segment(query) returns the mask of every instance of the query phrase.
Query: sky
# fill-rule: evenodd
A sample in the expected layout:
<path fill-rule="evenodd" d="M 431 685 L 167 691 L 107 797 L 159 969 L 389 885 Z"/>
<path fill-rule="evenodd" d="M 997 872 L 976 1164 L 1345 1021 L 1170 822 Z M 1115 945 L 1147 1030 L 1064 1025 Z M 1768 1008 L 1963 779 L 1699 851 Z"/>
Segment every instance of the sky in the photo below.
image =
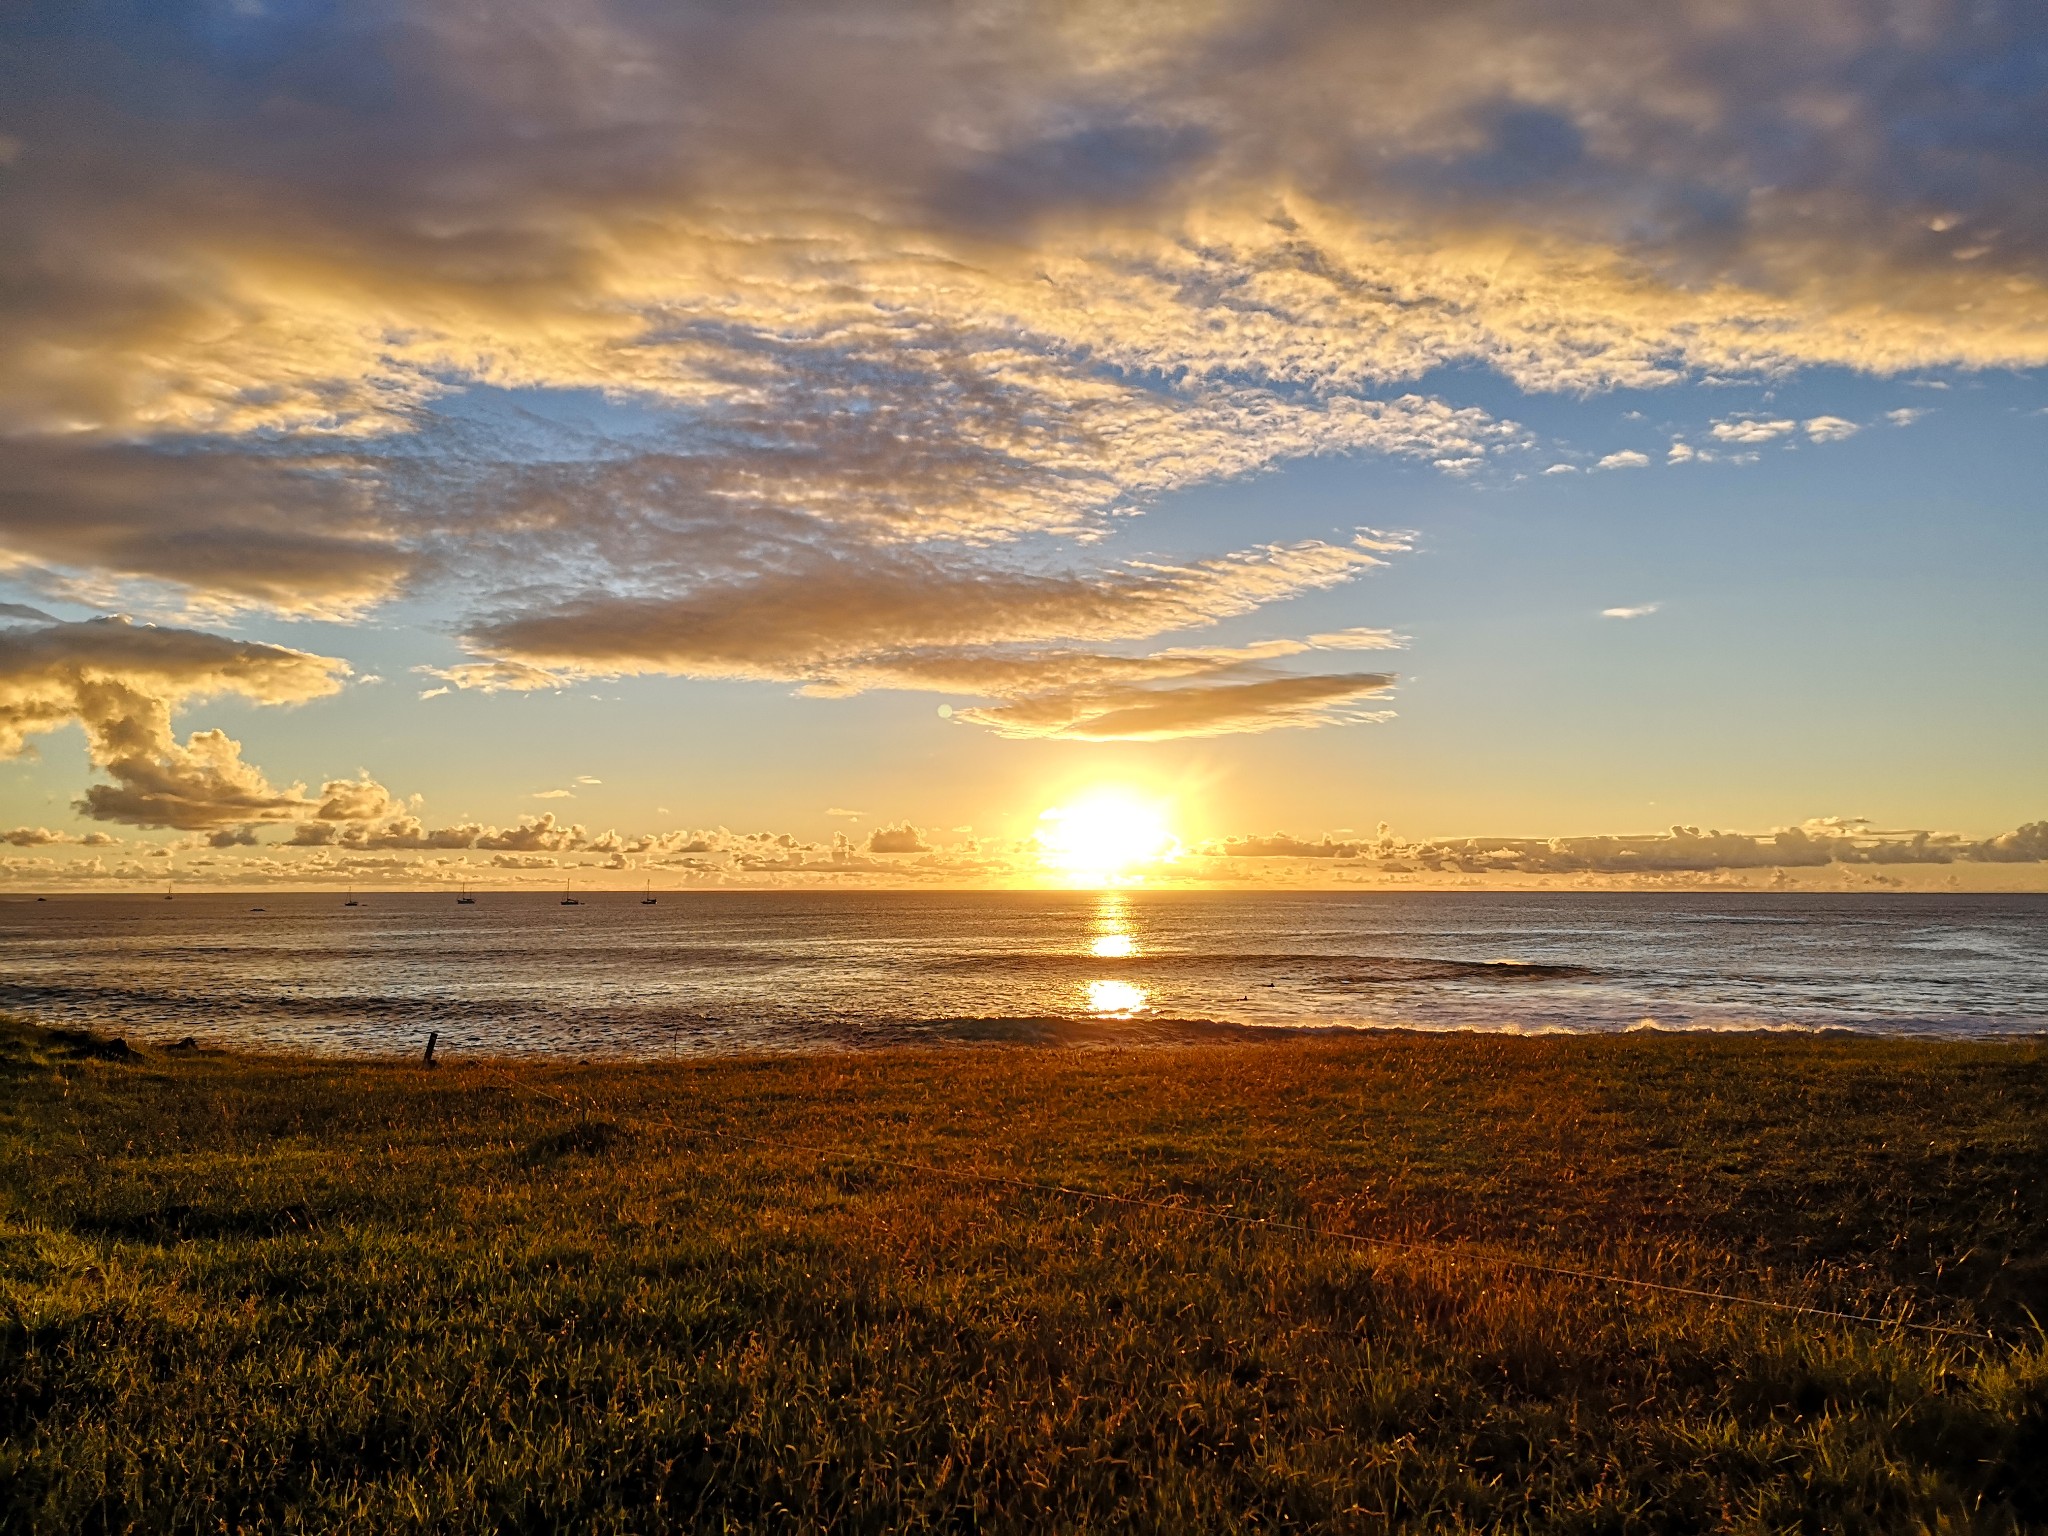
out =
<path fill-rule="evenodd" d="M 1156 883 L 1903 881 L 2048 888 L 2048 517 L 2048 12 L 2019 0 L 1708 0 L 1676 8 L 1617 3 L 676 3 L 672 0 L 141 0 L 11 7 L 0 31 L 0 879 L 13 888 L 602 880 L 670 885 Z M 1140 828 L 1115 857 L 1057 855 L 1078 826 Z"/>

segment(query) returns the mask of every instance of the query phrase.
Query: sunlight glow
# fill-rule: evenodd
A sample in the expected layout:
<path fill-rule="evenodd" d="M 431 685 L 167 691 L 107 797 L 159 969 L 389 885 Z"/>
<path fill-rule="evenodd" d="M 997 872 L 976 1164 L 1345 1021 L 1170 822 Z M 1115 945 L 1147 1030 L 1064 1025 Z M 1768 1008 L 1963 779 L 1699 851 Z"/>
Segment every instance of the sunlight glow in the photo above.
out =
<path fill-rule="evenodd" d="M 1110 885 L 1141 882 L 1145 867 L 1173 860 L 1180 845 L 1168 825 L 1165 807 L 1124 790 L 1104 789 L 1041 813 L 1037 838 L 1041 862 L 1075 884 Z"/>

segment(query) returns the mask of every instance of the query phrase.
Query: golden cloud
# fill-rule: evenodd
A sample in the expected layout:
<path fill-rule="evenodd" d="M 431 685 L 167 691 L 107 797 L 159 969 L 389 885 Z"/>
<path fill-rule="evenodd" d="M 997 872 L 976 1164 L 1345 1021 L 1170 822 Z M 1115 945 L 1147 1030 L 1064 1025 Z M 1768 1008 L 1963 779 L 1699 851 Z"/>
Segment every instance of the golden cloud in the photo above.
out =
<path fill-rule="evenodd" d="M 92 761 L 115 781 L 89 787 L 78 806 L 86 816 L 140 826 L 203 830 L 239 823 L 295 819 L 313 809 L 300 788 L 274 789 L 259 770 L 241 759 L 239 745 L 219 730 L 199 730 L 180 743 L 170 729 L 173 708 L 199 698 L 233 694 L 261 704 L 297 703 L 335 693 L 349 669 L 335 658 L 189 631 L 107 620 L 0 630 L 0 757 L 20 756 L 29 737 L 76 721 L 84 727 Z"/>

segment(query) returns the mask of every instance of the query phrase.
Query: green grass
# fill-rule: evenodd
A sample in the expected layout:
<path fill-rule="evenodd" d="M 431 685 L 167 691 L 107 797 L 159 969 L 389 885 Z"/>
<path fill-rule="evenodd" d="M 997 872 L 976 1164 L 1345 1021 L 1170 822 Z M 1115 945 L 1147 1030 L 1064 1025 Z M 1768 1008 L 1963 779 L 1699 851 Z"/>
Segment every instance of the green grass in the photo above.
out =
<path fill-rule="evenodd" d="M 663 1065 L 357 1064 L 155 1052 L 127 1060 L 17 1024 L 0 1033 L 0 1520 L 4 1530 L 1076 1530 L 2019 1531 L 2048 1520 L 2048 1240 L 2048 1059 L 2040 1046 L 1775 1037 L 1521 1038 L 1399 1035 L 1139 1051 L 981 1048 Z M 1797 1315 L 1516 1269 L 1502 1255 L 1978 1331 L 1976 1338 Z M 1174 1212 L 913 1170 L 904 1161 L 1165 1201 Z M 1316 1226 L 1324 1236 L 1206 1219 L 1196 1207 Z M 1330 1232 L 1450 1245 L 1456 1256 L 1345 1243 Z"/>

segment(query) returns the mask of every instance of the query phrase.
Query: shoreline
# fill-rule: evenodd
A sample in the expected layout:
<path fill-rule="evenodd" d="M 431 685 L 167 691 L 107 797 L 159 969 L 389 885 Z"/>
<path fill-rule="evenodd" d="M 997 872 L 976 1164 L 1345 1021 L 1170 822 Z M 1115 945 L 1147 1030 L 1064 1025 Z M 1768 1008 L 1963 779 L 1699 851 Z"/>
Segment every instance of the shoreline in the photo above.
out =
<path fill-rule="evenodd" d="M 191 1053 L 261 1062 L 349 1063 L 401 1065 L 417 1058 L 435 1035 L 437 1066 L 489 1065 L 615 1067 L 800 1060 L 931 1052 L 1165 1052 L 1204 1048 L 1259 1050 L 1411 1039 L 1618 1041 L 1635 1038 L 1894 1043 L 1908 1046 L 1975 1045 L 1999 1048 L 2048 1047 L 2048 1019 L 2017 1026 L 1976 1030 L 1763 1022 L 1677 1024 L 1643 1021 L 1620 1027 L 1499 1024 L 1261 1024 L 1195 1017 L 1126 1019 L 1047 1015 L 1005 1015 L 896 1021 L 792 1038 L 785 1044 L 763 1044 L 743 1036 L 728 1046 L 697 1039 L 686 1045 L 654 1043 L 636 1051 L 604 1048 L 506 1049 L 476 1043 L 430 1019 L 410 1028 L 417 1044 L 407 1050 L 310 1049 L 305 1045 L 196 1032 L 183 1024 L 122 1024 L 107 1018 L 15 1015 L 15 1019 L 46 1029 L 110 1036 L 154 1054 L 175 1054 L 188 1038 Z"/>

